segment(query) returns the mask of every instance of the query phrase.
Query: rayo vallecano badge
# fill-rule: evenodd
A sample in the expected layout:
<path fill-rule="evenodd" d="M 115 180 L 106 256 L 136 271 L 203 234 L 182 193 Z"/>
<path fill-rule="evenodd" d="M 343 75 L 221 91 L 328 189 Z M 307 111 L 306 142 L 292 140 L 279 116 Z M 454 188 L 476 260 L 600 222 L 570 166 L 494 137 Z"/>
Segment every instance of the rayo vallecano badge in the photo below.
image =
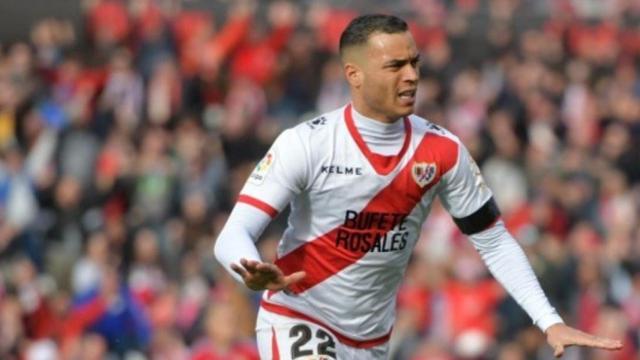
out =
<path fill-rule="evenodd" d="M 433 181 L 436 176 L 437 170 L 437 165 L 434 163 L 414 163 L 412 169 L 412 176 L 415 181 L 420 187 L 424 187 Z"/>

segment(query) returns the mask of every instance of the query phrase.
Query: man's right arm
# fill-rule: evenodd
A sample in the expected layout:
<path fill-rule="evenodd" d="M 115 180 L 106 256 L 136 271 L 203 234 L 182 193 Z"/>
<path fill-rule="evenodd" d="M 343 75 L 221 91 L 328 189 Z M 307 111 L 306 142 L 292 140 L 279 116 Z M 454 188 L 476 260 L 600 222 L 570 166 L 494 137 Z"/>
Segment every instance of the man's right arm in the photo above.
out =
<path fill-rule="evenodd" d="M 234 207 L 228 219 L 220 233 L 215 243 L 214 252 L 216 258 L 225 269 L 230 273 L 239 281 L 243 281 L 242 277 L 232 269 L 232 264 L 240 264 L 240 260 L 243 259 L 261 262 L 261 258 L 255 245 L 255 243 L 271 220 L 271 217 L 261 210 L 253 206 L 239 202 Z"/>
<path fill-rule="evenodd" d="M 219 236 L 214 248 L 216 258 L 236 280 L 244 282 L 246 286 L 253 290 L 262 290 L 266 289 L 276 291 L 281 290 L 302 279 L 306 274 L 302 272 L 293 273 L 287 276 L 274 264 L 262 262 L 255 245 L 256 241 L 269 223 L 272 217 L 255 207 L 239 202 L 234 208 L 231 214 Z"/>
<path fill-rule="evenodd" d="M 304 275 L 296 273 L 286 277 L 275 265 L 262 262 L 255 243 L 271 220 L 290 203 L 295 196 L 305 189 L 308 177 L 308 162 L 304 145 L 294 130 L 286 130 L 276 140 L 271 148 L 252 172 L 240 193 L 236 204 L 215 243 L 214 252 L 217 259 L 237 280 L 242 281 L 250 288 L 255 290 L 266 289 L 278 290 Z"/>

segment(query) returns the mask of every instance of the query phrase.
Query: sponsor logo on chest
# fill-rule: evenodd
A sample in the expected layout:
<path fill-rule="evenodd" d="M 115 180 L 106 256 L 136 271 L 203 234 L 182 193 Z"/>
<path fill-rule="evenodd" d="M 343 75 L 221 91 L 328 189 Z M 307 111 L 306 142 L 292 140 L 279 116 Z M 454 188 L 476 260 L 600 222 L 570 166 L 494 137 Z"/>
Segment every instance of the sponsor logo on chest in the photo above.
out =
<path fill-rule="evenodd" d="M 348 175 L 359 176 L 363 175 L 362 167 L 347 166 L 337 165 L 322 165 L 321 168 L 321 174 L 327 174 Z"/>
<path fill-rule="evenodd" d="M 413 237 L 411 232 L 407 224 L 408 213 L 364 211 L 346 210 L 343 224 L 339 227 L 335 237 L 335 247 L 353 252 L 366 253 L 383 253 L 400 251 L 405 249 L 408 243 Z"/>

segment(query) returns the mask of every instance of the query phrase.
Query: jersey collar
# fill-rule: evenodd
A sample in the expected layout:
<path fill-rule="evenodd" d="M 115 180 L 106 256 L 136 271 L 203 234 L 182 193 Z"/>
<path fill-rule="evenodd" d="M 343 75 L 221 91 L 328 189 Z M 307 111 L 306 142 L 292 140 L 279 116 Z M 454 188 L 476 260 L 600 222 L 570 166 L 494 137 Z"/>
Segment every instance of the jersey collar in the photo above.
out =
<path fill-rule="evenodd" d="M 344 113 L 345 122 L 348 130 L 351 136 L 359 148 L 376 172 L 380 175 L 387 175 L 396 167 L 406 152 L 407 151 L 411 136 L 411 128 L 410 123 L 407 117 L 403 118 L 405 133 L 405 139 L 400 152 L 394 156 L 386 156 L 374 153 L 371 151 L 358 131 L 353 120 L 352 109 L 352 105 L 348 104 L 345 108 Z"/>

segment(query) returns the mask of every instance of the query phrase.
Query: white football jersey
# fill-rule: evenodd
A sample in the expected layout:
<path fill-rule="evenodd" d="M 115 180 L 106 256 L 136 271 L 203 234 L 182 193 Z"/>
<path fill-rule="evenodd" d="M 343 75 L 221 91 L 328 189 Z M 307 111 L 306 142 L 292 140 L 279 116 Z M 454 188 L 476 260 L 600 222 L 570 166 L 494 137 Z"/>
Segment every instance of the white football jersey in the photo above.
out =
<path fill-rule="evenodd" d="M 250 176 L 241 193 L 238 200 L 263 210 L 273 217 L 290 203 L 291 211 L 287 227 L 279 244 L 277 264 L 286 275 L 303 269 L 307 276 L 284 292 L 265 292 L 262 305 L 265 310 L 314 321 L 338 333 L 341 340 L 357 347 L 361 343 L 370 345 L 387 341 L 394 321 L 396 295 L 409 259 L 434 198 L 438 195 L 445 207 L 455 219 L 463 219 L 472 215 L 492 199 L 492 193 L 485 185 L 475 163 L 457 137 L 424 119 L 413 115 L 403 119 L 405 127 L 405 141 L 397 156 L 383 156 L 370 152 L 353 123 L 351 104 L 282 132 Z"/>

